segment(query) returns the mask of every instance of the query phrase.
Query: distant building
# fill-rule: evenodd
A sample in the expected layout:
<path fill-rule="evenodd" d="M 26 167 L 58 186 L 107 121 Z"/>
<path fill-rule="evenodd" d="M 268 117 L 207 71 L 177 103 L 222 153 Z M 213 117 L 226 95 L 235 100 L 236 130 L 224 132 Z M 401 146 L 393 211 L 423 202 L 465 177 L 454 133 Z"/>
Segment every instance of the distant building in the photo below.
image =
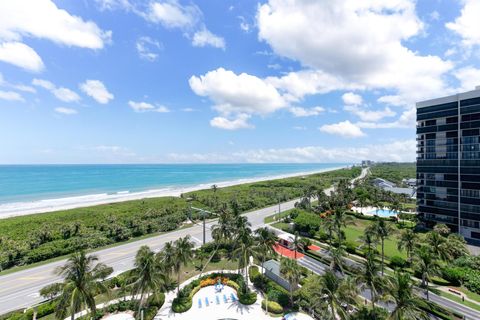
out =
<path fill-rule="evenodd" d="M 274 260 L 269 260 L 264 263 L 265 275 L 267 277 L 281 286 L 287 290 L 290 290 L 290 285 L 288 281 L 283 278 L 280 272 L 280 264 L 278 261 Z"/>
<path fill-rule="evenodd" d="M 428 227 L 432 227 L 438 223 L 446 223 L 453 232 L 457 232 L 469 240 L 480 241 L 480 86 L 476 90 L 422 102 L 416 103 L 417 113 L 417 177 L 418 181 L 417 204 L 417 211 L 420 219 L 425 222 Z"/>
<path fill-rule="evenodd" d="M 374 178 L 372 182 L 375 186 L 383 189 L 386 188 L 392 188 L 396 187 L 396 184 L 387 180 L 380 178 Z"/>
<path fill-rule="evenodd" d="M 402 182 L 410 187 L 416 187 L 417 183 L 417 180 L 415 178 L 412 178 L 408 179 L 403 179 Z"/>
<path fill-rule="evenodd" d="M 370 166 L 374 164 L 374 161 L 368 160 L 362 160 L 362 167 L 366 167 Z"/>
<path fill-rule="evenodd" d="M 416 196 L 416 189 L 414 188 L 409 188 L 391 187 L 385 187 L 387 188 L 383 188 L 383 190 L 391 192 L 397 194 L 403 194 L 411 198 L 415 198 Z"/>

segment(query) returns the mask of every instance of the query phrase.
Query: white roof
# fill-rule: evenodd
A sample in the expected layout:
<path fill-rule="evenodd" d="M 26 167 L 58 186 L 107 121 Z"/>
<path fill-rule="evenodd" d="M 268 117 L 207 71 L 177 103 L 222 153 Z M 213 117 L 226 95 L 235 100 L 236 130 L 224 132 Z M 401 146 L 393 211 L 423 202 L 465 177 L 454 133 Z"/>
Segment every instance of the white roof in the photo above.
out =
<path fill-rule="evenodd" d="M 285 240 L 291 242 L 294 237 L 292 234 L 286 233 L 281 233 L 283 234 L 279 234 L 277 237 L 283 240 Z"/>

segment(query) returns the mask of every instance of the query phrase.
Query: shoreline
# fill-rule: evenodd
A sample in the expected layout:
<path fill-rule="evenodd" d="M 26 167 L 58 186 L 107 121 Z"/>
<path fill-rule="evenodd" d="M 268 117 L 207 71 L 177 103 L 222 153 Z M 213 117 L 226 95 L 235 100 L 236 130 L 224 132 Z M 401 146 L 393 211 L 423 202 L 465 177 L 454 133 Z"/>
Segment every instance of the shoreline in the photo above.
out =
<path fill-rule="evenodd" d="M 122 191 L 115 193 L 106 193 L 68 197 L 60 198 L 0 204 L 0 219 L 4 219 L 19 216 L 52 212 L 115 203 L 149 198 L 166 197 L 178 197 L 184 193 L 210 188 L 212 184 L 216 184 L 220 188 L 250 183 L 288 178 L 309 175 L 338 170 L 351 167 L 351 165 L 321 169 L 308 172 L 300 172 L 270 176 L 251 178 L 246 178 L 229 181 L 206 183 L 188 187 L 167 188 L 148 190 L 129 193 L 131 192 Z"/>

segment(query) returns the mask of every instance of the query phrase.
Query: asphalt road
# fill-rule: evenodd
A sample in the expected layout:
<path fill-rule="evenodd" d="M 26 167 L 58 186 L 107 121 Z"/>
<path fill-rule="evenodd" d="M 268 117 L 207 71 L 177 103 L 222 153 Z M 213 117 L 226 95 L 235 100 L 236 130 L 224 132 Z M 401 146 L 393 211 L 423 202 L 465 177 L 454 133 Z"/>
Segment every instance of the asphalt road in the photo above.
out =
<path fill-rule="evenodd" d="M 28 307 L 43 301 L 38 292 L 42 288 L 51 283 L 57 282 L 61 279 L 53 273 L 56 268 L 63 265 L 66 260 L 62 260 L 2 276 L 0 276 L 0 315 L 10 311 Z M 139 248 L 144 245 L 149 246 L 152 250 L 157 251 L 161 250 L 165 243 L 185 236 L 190 235 L 197 245 L 201 245 L 203 240 L 203 229 L 201 225 L 195 225 L 195 226 L 171 232 L 157 236 L 124 244 L 115 247 L 99 250 L 95 252 L 100 261 L 110 266 L 114 269 L 114 274 L 118 274 L 133 268 L 134 257 Z M 278 205 L 272 206 L 253 211 L 245 214 L 254 229 L 264 226 L 264 218 L 272 215 L 278 213 Z M 294 208 L 294 204 L 300 199 L 296 199 L 287 202 L 281 203 L 280 207 L 282 211 Z M 217 222 L 213 221 L 207 223 L 206 242 L 211 241 L 211 237 L 210 228 Z M 359 177 L 353 180 L 361 179 L 367 174 L 367 170 L 364 169 Z M 324 192 L 329 195 L 333 188 L 328 188 Z"/>

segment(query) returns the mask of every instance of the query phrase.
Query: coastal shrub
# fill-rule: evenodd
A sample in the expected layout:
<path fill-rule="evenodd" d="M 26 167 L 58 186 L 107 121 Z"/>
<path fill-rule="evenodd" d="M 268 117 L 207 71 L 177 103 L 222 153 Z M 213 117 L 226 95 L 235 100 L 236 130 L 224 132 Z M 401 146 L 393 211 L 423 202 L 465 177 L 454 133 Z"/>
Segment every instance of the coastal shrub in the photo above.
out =
<path fill-rule="evenodd" d="M 192 306 L 192 299 L 189 297 L 177 297 L 176 299 L 175 297 L 172 303 L 172 310 L 176 313 L 183 313 L 189 310 Z"/>
<path fill-rule="evenodd" d="M 474 270 L 468 270 L 468 271 L 465 275 L 465 282 L 464 284 L 466 288 L 475 293 L 480 294 L 480 271 Z"/>
<path fill-rule="evenodd" d="M 408 263 L 407 262 L 405 259 L 399 256 L 392 256 L 390 259 L 390 266 L 394 269 L 398 268 L 402 268 L 406 267 Z"/>
<path fill-rule="evenodd" d="M 346 251 L 351 254 L 355 254 L 356 253 L 357 243 L 356 243 L 352 241 L 346 241 L 345 244 Z"/>
<path fill-rule="evenodd" d="M 239 302 L 244 305 L 251 305 L 255 303 L 257 299 L 257 294 L 254 292 L 248 291 L 250 292 L 243 293 L 239 292 L 238 295 Z"/>
<path fill-rule="evenodd" d="M 228 280 L 226 285 L 230 287 L 231 287 L 237 291 L 239 291 L 240 290 L 240 286 L 235 282 L 231 280 Z"/>
<path fill-rule="evenodd" d="M 254 282 L 257 277 L 261 275 L 258 267 L 256 266 L 252 266 L 250 267 L 249 268 L 249 278 L 252 283 Z"/>
<path fill-rule="evenodd" d="M 456 286 L 460 286 L 464 281 L 466 272 L 464 268 L 458 267 L 448 267 L 448 266 L 442 269 L 442 277 L 446 280 L 452 285 Z"/>
<path fill-rule="evenodd" d="M 268 304 L 266 300 L 262 300 L 261 306 L 263 310 L 266 310 L 274 314 L 282 314 L 283 312 L 283 308 L 281 305 L 274 301 L 268 301 Z"/>
<path fill-rule="evenodd" d="M 301 210 L 303 211 L 299 211 L 299 213 L 297 217 L 293 220 L 295 224 L 295 230 L 306 234 L 310 236 L 314 236 L 317 231 L 319 230 L 321 223 L 321 218 L 316 214 L 308 212 Z"/>
<path fill-rule="evenodd" d="M 267 293 L 268 298 L 270 301 L 274 301 L 280 304 L 281 306 L 286 307 L 290 304 L 289 295 L 286 291 L 283 290 L 279 290 L 278 288 L 271 288 Z"/>

